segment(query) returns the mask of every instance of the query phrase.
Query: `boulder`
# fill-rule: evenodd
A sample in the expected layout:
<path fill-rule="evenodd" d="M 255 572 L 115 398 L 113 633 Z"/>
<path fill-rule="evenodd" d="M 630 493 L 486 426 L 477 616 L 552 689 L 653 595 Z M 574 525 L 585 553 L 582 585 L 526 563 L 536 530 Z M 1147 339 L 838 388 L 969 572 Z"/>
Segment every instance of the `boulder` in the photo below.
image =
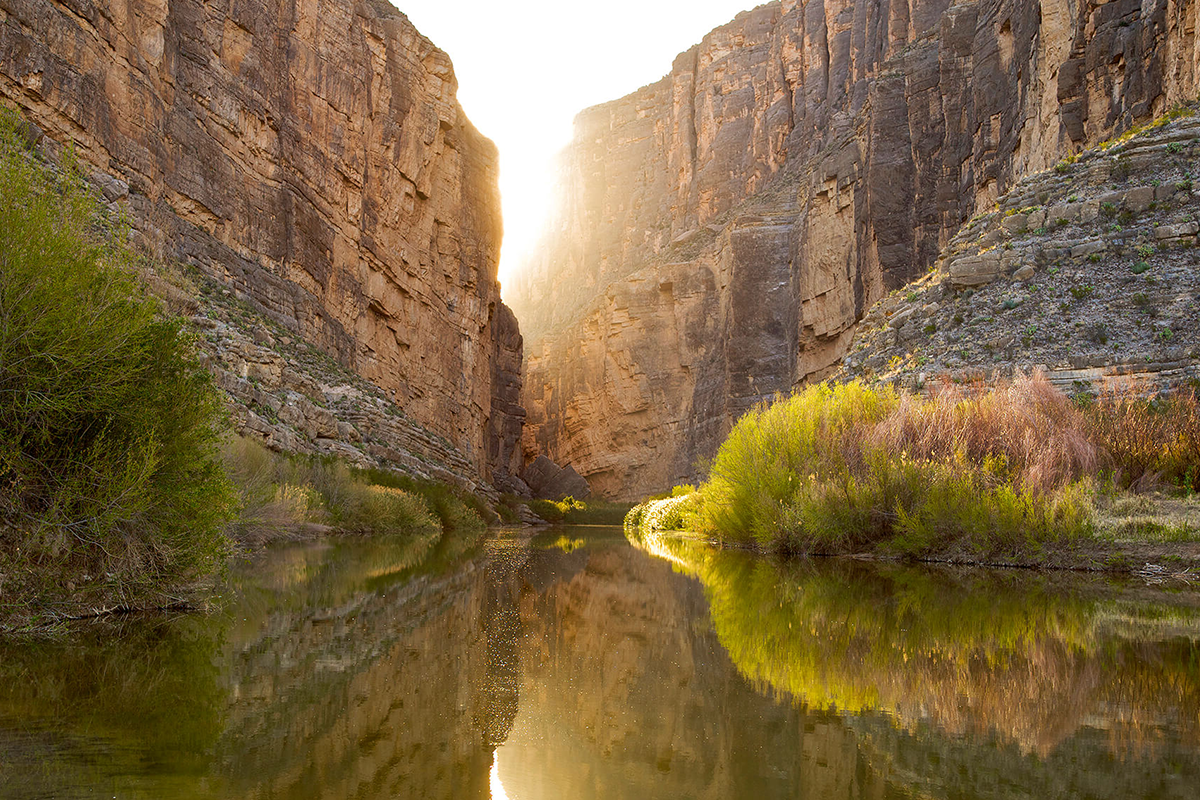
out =
<path fill-rule="evenodd" d="M 568 495 L 578 499 L 583 499 L 591 495 L 591 489 L 587 481 L 570 466 L 560 467 L 545 455 L 540 455 L 528 465 L 520 477 L 527 485 L 533 496 L 541 499 L 560 500 Z"/>

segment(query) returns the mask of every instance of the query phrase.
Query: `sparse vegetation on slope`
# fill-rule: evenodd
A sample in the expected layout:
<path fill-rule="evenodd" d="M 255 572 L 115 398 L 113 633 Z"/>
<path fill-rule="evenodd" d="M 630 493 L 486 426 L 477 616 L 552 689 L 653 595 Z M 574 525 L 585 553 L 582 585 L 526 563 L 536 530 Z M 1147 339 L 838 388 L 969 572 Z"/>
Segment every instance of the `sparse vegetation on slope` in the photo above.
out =
<path fill-rule="evenodd" d="M 1057 169 L 1025 177 L 989 211 L 965 224 L 947 247 L 935 271 L 886 297 L 864 316 L 838 377 L 894 382 L 912 388 L 945 376 L 960 384 L 1042 367 L 1056 384 L 1072 394 L 1093 390 L 1096 380 L 1131 377 L 1174 387 L 1200 376 L 1197 363 L 1200 352 L 1200 281 L 1194 268 L 1200 221 L 1200 202 L 1194 179 L 1200 168 L 1200 120 L 1193 107 L 1181 106 L 1113 141 L 1063 161 Z"/>

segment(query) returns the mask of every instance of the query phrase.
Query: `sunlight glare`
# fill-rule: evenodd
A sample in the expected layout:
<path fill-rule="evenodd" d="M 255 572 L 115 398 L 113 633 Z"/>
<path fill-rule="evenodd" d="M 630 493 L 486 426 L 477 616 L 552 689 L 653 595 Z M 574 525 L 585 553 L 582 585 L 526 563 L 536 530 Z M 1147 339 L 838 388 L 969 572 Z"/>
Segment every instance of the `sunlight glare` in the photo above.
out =
<path fill-rule="evenodd" d="M 619 98 L 667 75 L 676 55 L 699 43 L 706 33 L 760 3 L 750 0 L 693 0 L 687 4 L 662 0 L 613 0 L 601 5 L 542 0 L 497 3 L 492 0 L 391 0 L 422 33 L 451 57 L 459 84 L 458 99 L 473 124 L 496 143 L 500 154 L 500 184 L 505 229 L 500 268 L 502 285 L 536 245 L 551 204 L 557 153 L 569 143 L 574 115 L 587 107 Z"/>
<path fill-rule="evenodd" d="M 498 757 L 499 749 L 493 752 L 493 761 L 490 773 L 490 792 L 491 800 L 508 800 L 508 796 L 500 780 L 498 765 Z"/>

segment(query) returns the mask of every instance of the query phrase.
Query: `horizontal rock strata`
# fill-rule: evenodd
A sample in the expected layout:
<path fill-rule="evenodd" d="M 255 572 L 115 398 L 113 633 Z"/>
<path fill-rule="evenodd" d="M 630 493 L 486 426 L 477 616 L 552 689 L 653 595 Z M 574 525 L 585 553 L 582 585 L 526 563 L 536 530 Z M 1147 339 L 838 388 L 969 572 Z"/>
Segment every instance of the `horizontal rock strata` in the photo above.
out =
<path fill-rule="evenodd" d="M 884 380 L 915 388 L 943 381 L 967 384 L 1039 370 L 1067 393 L 1092 392 L 1117 385 L 1149 393 L 1190 385 L 1200 378 L 1200 274 L 1196 269 L 1200 229 L 1200 189 L 1191 176 L 1200 173 L 1200 117 L 1190 107 L 1176 120 L 1165 116 L 1128 141 L 1111 142 L 1020 180 L 992 211 L 973 219 L 951 240 L 935 272 L 883 299 L 864 315 L 851 350 L 843 360 L 838 377 Z"/>
<path fill-rule="evenodd" d="M 281 3 L 184 0 L 132 0 L 121 4 L 86 0 L 0 0 L 0 94 L 57 143 L 73 142 L 81 160 L 95 168 L 110 200 L 124 206 L 145 242 L 157 255 L 195 265 L 297 335 L 377 386 L 411 418 L 447 441 L 483 479 L 519 471 L 521 339 L 513 315 L 500 303 L 496 271 L 501 233 L 496 148 L 470 125 L 456 101 L 456 82 L 449 58 L 418 33 L 403 15 L 381 0 L 285 0 Z"/>
<path fill-rule="evenodd" d="M 994 204 L 1017 180 L 1197 94 L 1200 65 L 1196 4 L 1173 0 L 1015 2 L 1011 0 L 809 0 L 786 0 L 743 13 L 677 59 L 669 76 L 625 98 L 585 111 L 577 118 L 575 139 L 563 156 L 560 204 L 538 256 L 526 268 L 511 300 L 529 340 L 524 404 L 529 412 L 523 448 L 575 467 L 601 494 L 630 499 L 692 477 L 741 413 L 763 399 L 828 373 L 848 350 L 857 321 L 881 296 L 930 269 L 963 222 Z"/>

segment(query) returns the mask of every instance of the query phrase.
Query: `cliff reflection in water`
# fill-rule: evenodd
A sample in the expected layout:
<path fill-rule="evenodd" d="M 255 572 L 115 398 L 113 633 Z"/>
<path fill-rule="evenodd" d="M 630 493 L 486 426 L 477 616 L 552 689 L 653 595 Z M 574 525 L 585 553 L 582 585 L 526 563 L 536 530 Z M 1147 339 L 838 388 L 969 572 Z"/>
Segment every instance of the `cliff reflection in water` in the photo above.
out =
<path fill-rule="evenodd" d="M 488 674 L 490 604 L 495 602 L 481 545 L 473 542 L 400 540 L 301 545 L 275 549 L 235 575 L 236 597 L 228 612 L 207 618 L 131 619 L 117 628 L 107 624 L 76 632 L 69 640 L 10 645 L 0 653 L 0 776 L 0 797 L 94 797 L 97 787 L 109 787 L 119 797 L 291 798 L 488 797 L 494 731 L 505 728 L 515 712 L 515 694 L 495 700 Z"/>
<path fill-rule="evenodd" d="M 592 528 L 494 536 L 485 542 L 349 542 L 282 547 L 239 572 L 228 613 L 93 626 L 68 639 L 0 647 L 0 797 L 87 797 L 222 798 L 487 798 L 494 780 L 510 798 L 719 798 L 1064 797 L 1190 797 L 1200 777 L 1200 618 L 1189 595 L 1144 597 L 1085 579 L 1024 573 L 957 572 L 838 562 L 782 564 L 675 538 L 629 545 L 619 531 Z"/>

